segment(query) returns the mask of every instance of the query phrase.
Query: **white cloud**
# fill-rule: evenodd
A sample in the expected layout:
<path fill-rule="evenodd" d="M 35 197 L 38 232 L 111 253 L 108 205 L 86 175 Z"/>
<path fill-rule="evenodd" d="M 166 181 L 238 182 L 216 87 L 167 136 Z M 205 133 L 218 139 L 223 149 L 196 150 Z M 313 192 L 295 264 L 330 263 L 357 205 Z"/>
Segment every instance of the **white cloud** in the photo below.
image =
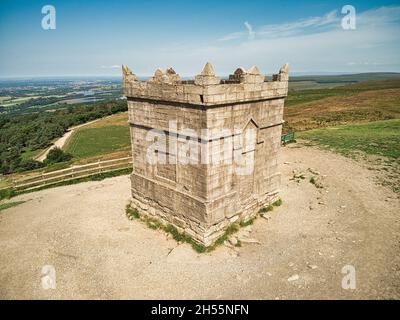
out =
<path fill-rule="evenodd" d="M 255 64 L 265 73 L 276 73 L 284 63 L 289 62 L 291 71 L 300 72 L 355 72 L 378 71 L 395 71 L 400 72 L 400 14 L 400 6 L 383 7 L 363 12 L 357 12 L 357 30 L 342 30 L 340 8 L 336 11 L 332 11 L 320 17 L 313 17 L 280 24 L 267 25 L 257 28 L 254 25 L 249 29 L 227 35 L 224 40 L 216 39 L 207 43 L 200 43 L 196 41 L 176 46 L 176 44 L 150 51 L 142 52 L 132 50 L 124 61 L 132 61 L 133 66 L 147 66 L 141 70 L 137 70 L 136 74 L 152 74 L 158 65 L 167 66 L 173 66 L 176 71 L 184 76 L 192 76 L 199 73 L 206 61 L 211 61 L 217 73 L 221 75 L 231 74 L 239 65 L 247 68 Z M 249 42 L 249 30 L 254 31 L 254 38 Z"/>
<path fill-rule="evenodd" d="M 312 17 L 291 22 L 276 24 L 265 25 L 260 27 L 255 31 L 254 31 L 252 26 L 246 21 L 244 24 L 248 32 L 237 32 L 231 33 L 225 36 L 220 39 L 222 41 L 226 41 L 239 39 L 248 36 L 249 41 L 256 37 L 275 37 L 290 36 L 294 34 L 298 34 L 304 32 L 308 30 L 315 30 L 322 27 L 330 25 L 334 26 L 340 19 L 337 14 L 337 10 L 334 10 L 321 17 Z"/>
<path fill-rule="evenodd" d="M 119 65 L 112 65 L 108 66 L 102 65 L 101 68 L 104 69 L 121 69 L 121 66 Z"/>
<path fill-rule="evenodd" d="M 377 9 L 373 10 L 366 11 L 362 13 L 357 15 L 357 22 L 366 25 L 380 25 L 382 26 L 400 22 L 400 6 L 391 6 L 389 7 L 381 7 Z"/>
<path fill-rule="evenodd" d="M 222 41 L 227 41 L 234 40 L 247 37 L 249 40 L 253 40 L 254 39 L 256 34 L 253 29 L 252 25 L 248 22 L 247 21 L 243 23 L 247 31 L 242 31 L 231 33 L 217 40 Z"/>
<path fill-rule="evenodd" d="M 271 38 L 290 37 L 294 35 L 298 35 L 312 33 L 326 32 L 341 28 L 341 20 L 344 15 L 340 15 L 338 10 L 333 10 L 322 16 L 311 17 L 294 21 L 277 24 L 264 25 L 259 27 L 255 30 L 248 22 L 244 23 L 249 33 L 243 32 L 237 32 L 231 33 L 221 38 L 220 40 L 226 41 L 239 39 L 248 36 L 248 39 L 261 38 Z M 359 13 L 357 13 L 357 24 L 373 26 L 381 26 L 400 22 L 400 6 L 392 6 L 390 7 L 382 7 Z"/>
<path fill-rule="evenodd" d="M 295 34 L 299 34 L 307 32 L 312 32 L 321 31 L 321 27 L 325 27 L 329 26 L 333 28 L 337 27 L 338 23 L 340 19 L 337 14 L 337 10 L 334 10 L 321 17 L 311 17 L 306 19 L 302 19 L 292 22 L 285 23 L 281 24 L 268 25 L 262 26 L 256 34 L 258 36 L 271 37 L 275 37 L 290 36 Z"/>
<path fill-rule="evenodd" d="M 219 39 L 219 41 L 226 41 L 233 40 L 241 38 L 247 34 L 244 32 L 234 32 L 236 33 L 231 33 Z"/>
<path fill-rule="evenodd" d="M 251 24 L 246 21 L 244 24 L 248 32 L 248 39 L 250 40 L 254 39 L 255 35 L 255 32 L 254 32 Z"/>

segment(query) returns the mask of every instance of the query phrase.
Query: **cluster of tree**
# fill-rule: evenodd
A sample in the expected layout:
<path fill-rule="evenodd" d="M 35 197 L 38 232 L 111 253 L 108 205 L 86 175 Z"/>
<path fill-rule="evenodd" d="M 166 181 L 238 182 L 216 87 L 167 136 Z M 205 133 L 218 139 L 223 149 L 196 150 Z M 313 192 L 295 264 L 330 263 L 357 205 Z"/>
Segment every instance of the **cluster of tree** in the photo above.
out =
<path fill-rule="evenodd" d="M 44 112 L 31 114 L 13 115 L 0 115 L 0 173 L 7 174 L 19 171 L 33 170 L 51 162 L 42 163 L 37 161 L 23 159 L 21 156 L 24 151 L 28 150 L 32 151 L 48 147 L 54 139 L 61 137 L 69 127 L 77 125 L 119 112 L 127 110 L 127 103 L 124 100 L 101 102 L 89 105 L 81 105 L 51 112 Z"/>
<path fill-rule="evenodd" d="M 49 151 L 47 156 L 45 160 L 44 159 L 44 164 L 47 165 L 57 163 L 64 162 L 68 161 L 72 159 L 72 155 L 68 153 L 66 153 L 61 149 L 57 147 L 55 147 Z"/>

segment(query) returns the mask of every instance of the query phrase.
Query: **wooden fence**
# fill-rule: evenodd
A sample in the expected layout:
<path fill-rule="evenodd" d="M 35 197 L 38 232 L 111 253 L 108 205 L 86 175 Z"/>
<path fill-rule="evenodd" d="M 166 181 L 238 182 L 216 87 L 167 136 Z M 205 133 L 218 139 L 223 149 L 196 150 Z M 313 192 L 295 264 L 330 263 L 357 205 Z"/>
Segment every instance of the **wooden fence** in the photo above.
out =
<path fill-rule="evenodd" d="M 58 183 L 87 177 L 102 173 L 131 168 L 132 164 L 132 157 L 126 157 L 117 159 L 96 162 L 84 165 L 75 166 L 70 168 L 55 171 L 46 173 L 42 173 L 17 180 L 12 181 L 11 188 L 17 191 L 32 190 L 47 186 L 53 185 Z M 285 135 L 283 135 L 281 139 L 283 144 L 285 144 L 294 141 L 294 133 L 292 132 Z"/>
<path fill-rule="evenodd" d="M 69 168 L 46 173 L 43 173 L 18 180 L 12 181 L 12 188 L 17 191 L 28 190 L 32 190 L 43 187 L 80 178 L 84 178 L 98 174 L 110 172 L 118 170 L 127 169 L 132 166 L 132 157 L 128 157 L 111 160 L 101 161 Z"/>

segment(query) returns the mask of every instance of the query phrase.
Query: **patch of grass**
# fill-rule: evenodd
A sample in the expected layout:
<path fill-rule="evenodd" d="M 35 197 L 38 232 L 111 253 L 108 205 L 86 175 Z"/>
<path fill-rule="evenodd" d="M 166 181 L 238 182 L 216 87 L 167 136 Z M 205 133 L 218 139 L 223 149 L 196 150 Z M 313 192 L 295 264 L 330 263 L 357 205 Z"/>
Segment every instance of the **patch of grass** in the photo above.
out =
<path fill-rule="evenodd" d="M 9 188 L 5 189 L 0 190 L 0 200 L 7 199 L 9 199 L 16 195 L 16 193 L 13 189 Z"/>
<path fill-rule="evenodd" d="M 243 220 L 239 222 L 240 227 L 245 227 L 251 225 L 253 225 L 255 220 L 255 218 L 252 218 L 246 221 Z"/>
<path fill-rule="evenodd" d="M 170 224 L 165 225 L 167 226 L 162 226 L 162 230 L 167 233 L 171 234 L 174 240 L 178 242 L 185 242 L 191 245 L 194 250 L 199 253 L 203 253 L 207 251 L 207 249 L 205 246 L 198 243 L 191 237 L 185 233 L 179 232 L 177 228 Z"/>
<path fill-rule="evenodd" d="M 160 222 L 156 221 L 147 220 L 146 223 L 149 228 L 155 230 L 161 229 L 162 226 Z"/>
<path fill-rule="evenodd" d="M 269 205 L 260 209 L 259 213 L 264 214 L 262 213 L 267 213 L 273 211 L 274 207 L 273 205 Z"/>
<path fill-rule="evenodd" d="M 129 126 L 115 125 L 110 125 L 110 126 L 87 128 L 84 127 L 76 131 L 71 137 L 67 143 L 65 150 L 66 152 L 71 154 L 76 158 L 83 158 L 96 156 L 114 152 L 116 151 L 130 148 L 130 135 Z"/>
<path fill-rule="evenodd" d="M 14 201 L 16 202 L 11 202 L 3 204 L 0 204 L 0 211 L 8 209 L 19 205 L 25 202 L 26 201 Z"/>
<path fill-rule="evenodd" d="M 199 253 L 206 252 L 207 248 L 204 246 L 198 243 L 191 237 L 185 233 L 179 232 L 177 228 L 170 224 L 166 224 L 166 225 L 162 223 L 157 219 L 145 216 L 141 216 L 137 210 L 137 209 L 133 208 L 129 205 L 127 205 L 126 210 L 126 215 L 131 219 L 139 219 L 143 221 L 150 229 L 155 230 L 161 230 L 167 233 L 172 235 L 173 239 L 178 242 L 184 242 L 190 244 L 195 251 Z"/>
<path fill-rule="evenodd" d="M 283 202 L 282 199 L 279 199 L 275 201 L 272 205 L 272 206 L 277 207 L 281 206 Z"/>
<path fill-rule="evenodd" d="M 174 240 L 178 242 L 184 242 L 190 244 L 195 251 L 199 253 L 203 253 L 207 251 L 207 249 L 205 246 L 198 243 L 190 236 L 187 234 L 183 232 L 179 232 L 177 228 L 174 226 L 170 224 L 164 225 L 160 224 L 157 229 L 161 229 L 165 232 L 171 234 Z"/>
<path fill-rule="evenodd" d="M 136 208 L 132 208 L 129 204 L 126 207 L 126 215 L 131 219 L 139 219 L 143 221 L 150 229 L 157 230 L 161 230 L 167 233 L 172 235 L 173 239 L 179 242 L 184 242 L 190 244 L 195 251 L 199 253 L 212 252 L 219 246 L 223 244 L 228 240 L 230 236 L 238 232 L 241 227 L 245 227 L 254 224 L 256 217 L 254 217 L 246 221 L 242 220 L 238 222 L 230 224 L 225 230 L 223 234 L 210 246 L 207 247 L 198 243 L 190 236 L 187 233 L 181 232 L 174 226 L 170 224 L 163 224 L 157 219 L 146 216 L 140 215 Z M 260 210 L 260 213 L 265 212 L 272 211 L 276 207 L 282 205 L 282 201 L 283 200 L 279 199 L 272 204 Z M 234 247 L 240 247 L 243 245 L 239 239 Z"/>
<path fill-rule="evenodd" d="M 270 204 L 267 206 L 260 209 L 259 212 L 262 215 L 266 213 L 270 212 L 274 210 L 274 207 L 278 207 L 282 205 L 283 202 L 282 199 L 279 199 L 277 200 L 271 204 Z"/>
<path fill-rule="evenodd" d="M 206 248 L 206 251 L 209 252 L 214 251 L 217 247 L 221 245 L 226 241 L 228 240 L 230 236 L 239 231 L 240 227 L 240 223 L 234 223 L 230 225 L 229 225 L 225 231 L 214 243 L 214 244 Z"/>
<path fill-rule="evenodd" d="M 363 124 L 338 126 L 333 128 L 319 129 L 298 133 L 299 137 L 327 147 L 345 155 L 350 155 L 356 151 L 360 151 L 372 155 L 379 155 L 391 158 L 398 159 L 400 156 L 400 118 L 393 120 L 380 121 Z"/>
<path fill-rule="evenodd" d="M 138 213 L 137 209 L 133 208 L 129 205 L 127 205 L 126 208 L 126 213 L 128 217 L 131 217 L 135 219 L 139 219 L 140 218 L 139 211 Z"/>
<path fill-rule="evenodd" d="M 207 247 L 197 242 L 190 236 L 187 233 L 181 232 L 174 226 L 170 224 L 162 224 L 159 220 L 138 214 L 140 213 L 137 210 L 132 208 L 128 205 L 126 208 L 126 216 L 131 217 L 142 220 L 150 229 L 157 230 L 161 230 L 167 233 L 172 235 L 173 239 L 178 242 L 189 243 L 195 251 L 199 253 L 211 252 L 228 240 L 231 235 L 239 231 L 239 230 L 242 225 L 241 223 L 234 223 L 228 226 L 224 232 L 211 246 Z M 241 246 L 241 244 L 238 240 L 238 244 L 235 246 Z M 254 221 L 254 219 L 251 219 L 251 225 Z"/>

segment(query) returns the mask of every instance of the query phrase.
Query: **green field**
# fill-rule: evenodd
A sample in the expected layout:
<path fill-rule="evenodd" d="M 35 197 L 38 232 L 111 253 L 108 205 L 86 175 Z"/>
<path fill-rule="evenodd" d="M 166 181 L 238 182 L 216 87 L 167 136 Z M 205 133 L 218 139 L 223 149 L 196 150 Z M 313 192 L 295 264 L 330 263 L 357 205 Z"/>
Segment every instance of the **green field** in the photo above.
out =
<path fill-rule="evenodd" d="M 4 107 L 11 107 L 13 106 L 21 103 L 36 97 L 20 97 L 18 98 L 12 98 L 1 102 Z"/>
<path fill-rule="evenodd" d="M 298 138 L 306 139 L 328 147 L 343 154 L 350 155 L 355 151 L 361 151 L 371 155 L 377 155 L 395 159 L 400 159 L 400 118 L 394 120 L 380 121 L 354 125 L 347 125 L 329 128 L 300 132 L 297 135 Z"/>
<path fill-rule="evenodd" d="M 11 99 L 13 97 L 7 96 L 0 96 L 0 103 L 2 103 Z"/>
<path fill-rule="evenodd" d="M 130 148 L 130 137 L 129 126 L 113 125 L 109 126 L 90 128 L 82 128 L 72 135 L 65 148 L 65 151 L 71 154 L 76 158 L 84 158 L 96 156 Z"/>

